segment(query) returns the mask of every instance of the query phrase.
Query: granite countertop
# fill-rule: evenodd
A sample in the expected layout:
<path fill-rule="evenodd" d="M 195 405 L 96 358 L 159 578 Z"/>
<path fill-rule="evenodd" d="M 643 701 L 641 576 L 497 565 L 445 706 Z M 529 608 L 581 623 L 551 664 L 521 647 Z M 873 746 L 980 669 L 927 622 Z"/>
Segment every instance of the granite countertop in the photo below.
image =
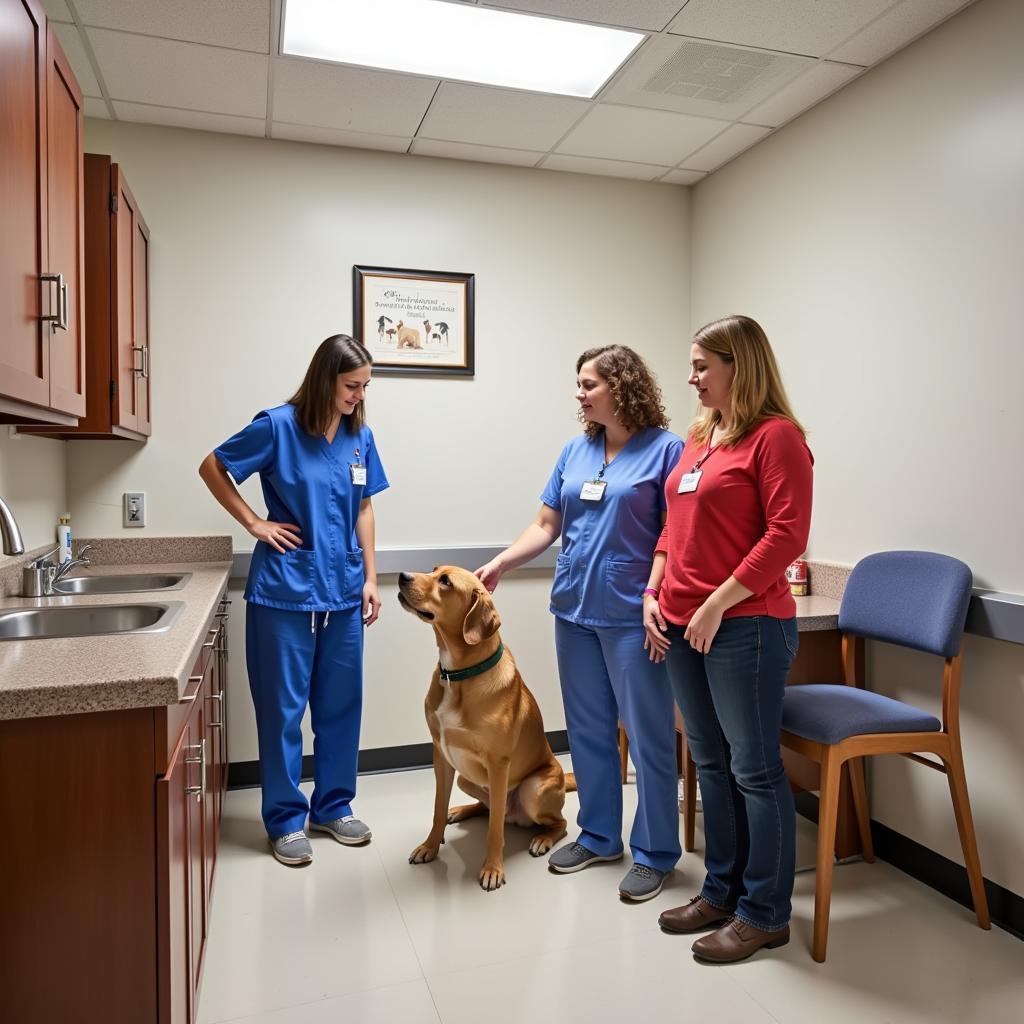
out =
<path fill-rule="evenodd" d="M 820 631 L 838 629 L 838 616 L 840 603 L 838 599 L 813 593 L 807 597 L 795 597 L 798 632 Z"/>
<path fill-rule="evenodd" d="M 192 577 L 181 590 L 125 594 L 62 596 L 43 598 L 0 597 L 0 609 L 11 608 L 182 602 L 184 606 L 167 632 L 0 641 L 0 720 L 171 705 L 181 698 L 204 636 L 203 632 L 220 599 L 230 575 L 231 561 L 199 562 L 165 562 L 104 564 L 73 571 L 73 575 L 91 576 L 149 572 L 192 572 Z"/>

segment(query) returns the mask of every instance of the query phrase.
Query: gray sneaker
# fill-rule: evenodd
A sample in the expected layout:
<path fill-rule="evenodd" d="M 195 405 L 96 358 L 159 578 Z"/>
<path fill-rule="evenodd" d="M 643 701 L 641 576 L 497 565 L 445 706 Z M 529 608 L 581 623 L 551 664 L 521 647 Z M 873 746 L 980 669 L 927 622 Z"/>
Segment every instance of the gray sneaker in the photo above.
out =
<path fill-rule="evenodd" d="M 312 848 L 308 838 L 302 830 L 276 837 L 269 837 L 273 855 L 279 862 L 288 865 L 299 865 L 311 863 L 313 858 Z"/>
<path fill-rule="evenodd" d="M 614 855 L 603 856 L 595 853 L 579 843 L 573 842 L 553 853 L 548 860 L 549 870 L 558 873 L 569 873 L 581 870 L 595 863 L 617 861 L 623 857 L 622 851 Z"/>
<path fill-rule="evenodd" d="M 635 863 L 619 883 L 619 895 L 622 899 L 633 902 L 641 902 L 652 898 L 660 892 L 663 886 L 667 873 L 640 863 Z"/>
<path fill-rule="evenodd" d="M 309 830 L 323 832 L 330 835 L 339 842 L 346 845 L 361 845 L 369 842 L 372 836 L 371 831 L 367 825 L 353 816 L 349 815 L 328 822 L 317 823 L 310 821 Z"/>

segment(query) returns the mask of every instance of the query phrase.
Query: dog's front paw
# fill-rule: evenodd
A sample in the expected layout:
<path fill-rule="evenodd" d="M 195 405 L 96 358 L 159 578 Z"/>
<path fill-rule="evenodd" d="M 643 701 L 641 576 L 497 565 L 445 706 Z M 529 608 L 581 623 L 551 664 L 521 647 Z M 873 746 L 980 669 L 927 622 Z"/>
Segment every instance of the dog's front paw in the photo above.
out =
<path fill-rule="evenodd" d="M 534 857 L 539 857 L 545 855 L 551 850 L 555 843 L 551 836 L 547 835 L 542 835 L 533 838 L 530 843 L 528 850 L 529 854 Z"/>
<path fill-rule="evenodd" d="M 492 866 L 485 865 L 481 870 L 479 877 L 479 884 L 486 891 L 492 891 L 497 889 L 506 884 L 505 875 L 503 869 L 500 865 Z"/>
<path fill-rule="evenodd" d="M 409 864 L 415 864 L 428 863 L 437 858 L 439 850 L 439 845 L 424 842 L 416 847 L 409 856 Z"/>

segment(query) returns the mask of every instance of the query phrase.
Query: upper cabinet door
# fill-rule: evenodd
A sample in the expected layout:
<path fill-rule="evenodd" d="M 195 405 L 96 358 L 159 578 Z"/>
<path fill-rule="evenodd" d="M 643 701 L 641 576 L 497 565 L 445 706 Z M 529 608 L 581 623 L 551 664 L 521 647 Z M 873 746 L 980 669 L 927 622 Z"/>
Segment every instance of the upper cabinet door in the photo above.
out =
<path fill-rule="evenodd" d="M 147 436 L 151 435 L 151 369 L 149 323 L 149 229 L 136 205 L 134 221 L 134 239 L 132 287 L 133 292 L 134 322 L 136 355 L 141 362 L 136 373 L 137 405 L 137 430 Z"/>
<path fill-rule="evenodd" d="M 45 407 L 50 404 L 49 353 L 50 327 L 39 319 L 44 313 L 44 289 L 41 275 L 46 269 L 46 29 L 44 13 L 34 0 L 0 0 L 0 234 L 0 392 L 2 396 Z M 49 312 L 58 288 L 51 286 L 45 312 Z"/>
<path fill-rule="evenodd" d="M 114 411 L 116 425 L 135 431 L 140 431 L 139 396 L 136 380 L 148 371 L 148 350 L 136 337 L 138 322 L 143 318 L 136 315 L 137 302 L 136 285 L 137 248 L 140 238 L 136 225 L 139 219 L 137 202 L 117 164 L 111 165 L 112 218 L 111 242 L 112 246 L 111 261 L 112 343 L 112 365 L 116 370 L 116 385 L 117 402 Z"/>
<path fill-rule="evenodd" d="M 84 279 L 84 240 L 83 97 L 66 57 L 50 27 L 47 36 L 47 184 L 48 270 L 51 275 L 62 275 L 63 281 L 58 287 L 63 327 L 50 333 L 50 407 L 79 417 L 86 414 L 86 384 L 84 310 L 81 283 Z"/>

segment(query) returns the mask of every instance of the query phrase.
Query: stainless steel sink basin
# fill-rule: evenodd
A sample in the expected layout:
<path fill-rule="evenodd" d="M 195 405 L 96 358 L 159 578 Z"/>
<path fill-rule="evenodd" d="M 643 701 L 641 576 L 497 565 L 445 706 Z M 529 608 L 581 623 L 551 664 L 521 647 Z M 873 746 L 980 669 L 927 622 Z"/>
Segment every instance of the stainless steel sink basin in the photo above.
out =
<path fill-rule="evenodd" d="M 0 640 L 43 639 L 125 633 L 146 633 L 163 632 L 170 628 L 183 607 L 183 602 L 174 601 L 162 603 L 15 608 L 0 610 Z"/>
<path fill-rule="evenodd" d="M 70 595 L 79 594 L 112 594 L 175 590 L 181 590 L 191 578 L 192 572 L 178 573 L 127 574 L 115 575 L 65 577 L 53 585 L 54 594 Z"/>

